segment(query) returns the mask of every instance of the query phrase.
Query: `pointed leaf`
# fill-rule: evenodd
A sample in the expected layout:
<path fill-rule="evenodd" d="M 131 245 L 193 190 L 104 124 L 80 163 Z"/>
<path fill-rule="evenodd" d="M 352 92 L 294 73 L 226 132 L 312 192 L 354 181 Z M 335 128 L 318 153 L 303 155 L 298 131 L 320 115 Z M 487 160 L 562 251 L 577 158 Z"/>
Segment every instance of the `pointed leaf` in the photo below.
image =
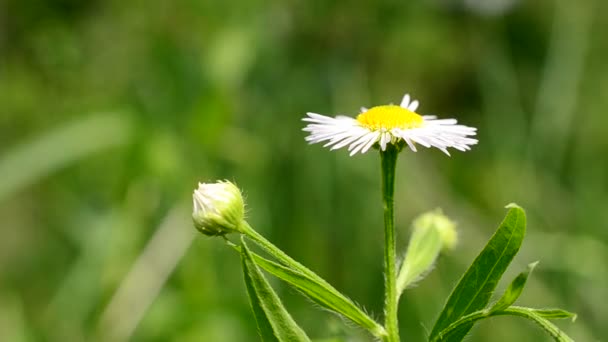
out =
<path fill-rule="evenodd" d="M 527 269 L 521 273 L 514 279 L 498 302 L 495 303 L 490 310 L 491 312 L 503 310 L 507 308 L 513 304 L 518 298 L 521 294 L 526 283 L 529 275 L 531 273 L 538 263 L 538 261 L 528 265 Z"/>
<path fill-rule="evenodd" d="M 451 324 L 439 334 L 430 340 L 433 342 L 450 342 L 463 340 L 460 336 L 462 329 L 471 326 L 479 320 L 494 316 L 503 315 L 520 316 L 531 320 L 537 324 L 557 342 L 574 342 L 571 338 L 539 313 L 546 310 L 539 310 L 523 307 L 512 306 L 504 310 L 495 311 L 483 310 L 476 311 L 462 317 Z M 546 311 L 562 311 L 564 310 L 555 309 Z"/>
<path fill-rule="evenodd" d="M 366 314 L 364 311 L 326 282 L 319 282 L 308 275 L 271 261 L 264 258 L 254 253 L 250 253 L 254 261 L 257 265 L 273 275 L 295 287 L 316 303 L 327 309 L 342 315 L 364 328 L 368 330 L 374 335 L 378 337 L 385 335 L 385 331 L 383 327 Z"/>
<path fill-rule="evenodd" d="M 574 342 L 573 340 L 545 317 L 539 314 L 538 310 L 533 309 L 524 307 L 511 306 L 503 311 L 498 312 L 495 314 L 501 314 L 514 315 L 530 319 L 540 326 L 546 332 L 557 342 Z"/>
<path fill-rule="evenodd" d="M 296 323 L 284 307 L 279 298 L 266 280 L 261 272 L 254 262 L 243 238 L 242 240 L 241 257 L 246 285 L 252 308 L 259 329 L 260 335 L 263 341 L 274 341 L 283 342 L 300 341 L 305 342 L 310 341 L 306 334 Z"/>
<path fill-rule="evenodd" d="M 247 224 L 242 227 L 245 235 L 257 244 L 280 262 L 285 268 L 301 274 L 311 282 L 320 285 L 337 296 L 341 296 L 348 301 L 341 293 L 334 288 L 326 281 L 314 272 L 292 258 L 285 253 L 261 235 Z M 386 334 L 385 329 L 368 316 L 360 309 L 351 307 L 351 312 L 358 311 L 359 313 L 352 317 L 346 316 L 370 331 L 376 337 L 381 338 Z M 270 269 L 266 271 L 272 272 Z M 277 273 L 276 276 L 280 277 Z"/>
<path fill-rule="evenodd" d="M 452 292 L 433 328 L 429 338 L 431 340 L 435 339 L 441 331 L 467 314 L 483 309 L 488 303 L 495 288 L 502 275 L 519 249 L 525 234 L 526 222 L 525 212 L 518 205 L 510 204 L 508 213 L 496 232 L 463 276 Z M 456 333 L 454 341 L 461 341 L 472 326 L 472 324 L 464 326 Z"/>
<path fill-rule="evenodd" d="M 550 309 L 531 309 L 534 313 L 546 319 L 562 319 L 571 318 L 573 323 L 576 320 L 577 316 L 575 313 L 572 313 L 565 310 L 552 308 Z"/>

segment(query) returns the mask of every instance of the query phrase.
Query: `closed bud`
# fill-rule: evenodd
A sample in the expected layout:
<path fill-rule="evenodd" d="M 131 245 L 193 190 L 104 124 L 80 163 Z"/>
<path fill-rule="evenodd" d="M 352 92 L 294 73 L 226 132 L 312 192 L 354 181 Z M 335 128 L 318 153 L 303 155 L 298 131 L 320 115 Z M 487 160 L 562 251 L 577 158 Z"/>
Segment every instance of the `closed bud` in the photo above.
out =
<path fill-rule="evenodd" d="M 438 231 L 441 239 L 442 247 L 445 250 L 449 250 L 454 248 L 457 242 L 457 235 L 456 224 L 443 214 L 440 208 L 435 210 L 421 215 L 414 221 L 413 225 L 415 230 L 420 229 L 434 229 Z"/>
<path fill-rule="evenodd" d="M 193 218 L 194 226 L 202 233 L 209 236 L 220 236 L 234 232 L 241 232 L 244 220 L 244 203 L 241 192 L 234 184 L 228 181 L 220 181 L 215 183 L 199 183 L 198 188 L 194 190 L 193 197 Z"/>
<path fill-rule="evenodd" d="M 457 239 L 457 235 L 455 225 L 449 218 L 442 213 L 440 209 L 437 209 L 418 216 L 413 223 L 413 230 L 405 257 L 397 278 L 397 286 L 399 295 L 407 288 L 423 278 L 431 271 L 436 260 L 442 250 L 450 249 L 454 247 Z"/>

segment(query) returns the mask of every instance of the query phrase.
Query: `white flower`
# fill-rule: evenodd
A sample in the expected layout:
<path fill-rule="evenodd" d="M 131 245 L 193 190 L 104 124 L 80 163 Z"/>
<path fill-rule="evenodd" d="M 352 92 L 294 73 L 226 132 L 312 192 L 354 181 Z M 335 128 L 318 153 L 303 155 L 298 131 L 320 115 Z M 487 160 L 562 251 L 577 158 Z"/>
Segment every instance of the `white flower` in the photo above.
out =
<path fill-rule="evenodd" d="M 476 128 L 457 124 L 457 119 L 438 119 L 434 116 L 423 116 L 416 113 L 419 103 L 415 100 L 410 102 L 410 97 L 407 93 L 403 98 L 400 105 L 386 105 L 369 108 L 361 108 L 361 113 L 355 118 L 344 116 L 330 117 L 314 113 L 308 113 L 304 120 L 309 123 L 303 130 L 310 133 L 305 139 L 310 143 L 326 142 L 324 147 L 331 147 L 331 150 L 342 148 L 347 146 L 351 156 L 357 153 L 364 153 L 377 143 L 382 151 L 386 150 L 387 144 L 402 144 L 403 140 L 411 150 L 417 152 L 416 144 L 426 147 L 435 147 L 450 156 L 447 148 L 454 148 L 461 151 L 469 150 L 471 145 L 477 144 L 478 140 L 468 137 L 476 135 Z"/>
<path fill-rule="evenodd" d="M 228 181 L 220 181 L 216 183 L 199 183 L 198 189 L 195 189 L 193 193 L 193 213 L 192 215 L 195 227 L 201 232 L 206 235 L 214 236 L 221 235 L 241 230 L 244 217 L 244 202 L 240 190 L 232 183 Z"/>

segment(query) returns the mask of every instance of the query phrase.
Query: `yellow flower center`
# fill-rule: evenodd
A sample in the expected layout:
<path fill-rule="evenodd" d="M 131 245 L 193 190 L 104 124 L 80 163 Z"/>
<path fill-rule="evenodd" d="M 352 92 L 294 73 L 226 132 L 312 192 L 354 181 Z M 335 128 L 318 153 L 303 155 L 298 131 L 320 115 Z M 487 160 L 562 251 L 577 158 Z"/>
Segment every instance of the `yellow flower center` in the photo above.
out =
<path fill-rule="evenodd" d="M 370 108 L 369 110 L 358 115 L 356 119 L 361 125 L 371 130 L 389 130 L 395 128 L 408 129 L 420 127 L 424 121 L 421 115 L 414 112 L 396 105 L 384 105 Z"/>

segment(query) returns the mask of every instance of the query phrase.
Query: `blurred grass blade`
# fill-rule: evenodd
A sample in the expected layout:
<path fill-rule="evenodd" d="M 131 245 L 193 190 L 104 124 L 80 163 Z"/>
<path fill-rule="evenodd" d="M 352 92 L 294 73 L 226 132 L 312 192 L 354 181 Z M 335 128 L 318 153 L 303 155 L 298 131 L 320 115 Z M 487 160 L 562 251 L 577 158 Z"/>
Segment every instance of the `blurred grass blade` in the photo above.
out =
<path fill-rule="evenodd" d="M 531 320 L 537 324 L 557 342 L 573 342 L 573 340 L 556 326 L 549 321 L 547 317 L 543 317 L 542 312 L 546 311 L 551 312 L 550 316 L 556 315 L 560 318 L 571 317 L 575 317 L 574 314 L 559 309 L 539 310 L 523 307 L 512 306 L 503 310 L 494 311 L 486 310 L 479 310 L 464 316 L 451 324 L 439 334 L 429 341 L 435 342 L 439 341 L 446 342 L 462 341 L 461 332 L 468 327 L 469 327 L 479 320 L 494 316 L 503 315 L 507 315 L 523 317 Z"/>
<path fill-rule="evenodd" d="M 316 303 L 327 309 L 339 314 L 347 318 L 355 323 L 371 332 L 375 337 L 381 337 L 385 334 L 384 328 L 370 317 L 360 308 L 349 299 L 334 288 L 324 283 L 319 283 L 307 275 L 266 259 L 254 253 L 250 253 L 256 264 L 271 274 L 295 287 Z"/>
<path fill-rule="evenodd" d="M 69 123 L 31 139 L 7 151 L 0 159 L 0 201 L 8 197 L 18 190 L 31 184 L 52 172 L 98 151 L 114 146 L 123 144 L 129 141 L 132 129 L 130 121 L 126 119 L 124 113 L 108 113 L 88 116 Z"/>
<path fill-rule="evenodd" d="M 429 336 L 429 340 L 434 340 L 442 331 L 465 315 L 483 309 L 488 303 L 496 286 L 502 275 L 519 249 L 524 238 L 526 226 L 526 219 L 524 210 L 515 204 L 510 204 L 508 213 L 496 232 L 463 276 L 452 292 L 446 303 Z M 455 333 L 453 341 L 461 341 L 473 325 L 469 325 L 463 326 Z"/>
<path fill-rule="evenodd" d="M 507 308 L 513 304 L 517 300 L 521 294 L 529 276 L 538 263 L 538 261 L 528 265 L 527 269 L 519 274 L 511 283 L 501 298 L 494 304 L 490 310 L 491 312 L 503 310 Z"/>
<path fill-rule="evenodd" d="M 266 280 L 261 272 L 252 259 L 251 253 L 246 246 L 244 239 L 242 239 L 241 257 L 246 287 L 251 303 L 252 308 L 259 330 L 262 340 L 267 341 L 289 342 L 294 341 L 310 341 L 306 334 L 297 324 L 283 306 L 279 298 Z"/>

